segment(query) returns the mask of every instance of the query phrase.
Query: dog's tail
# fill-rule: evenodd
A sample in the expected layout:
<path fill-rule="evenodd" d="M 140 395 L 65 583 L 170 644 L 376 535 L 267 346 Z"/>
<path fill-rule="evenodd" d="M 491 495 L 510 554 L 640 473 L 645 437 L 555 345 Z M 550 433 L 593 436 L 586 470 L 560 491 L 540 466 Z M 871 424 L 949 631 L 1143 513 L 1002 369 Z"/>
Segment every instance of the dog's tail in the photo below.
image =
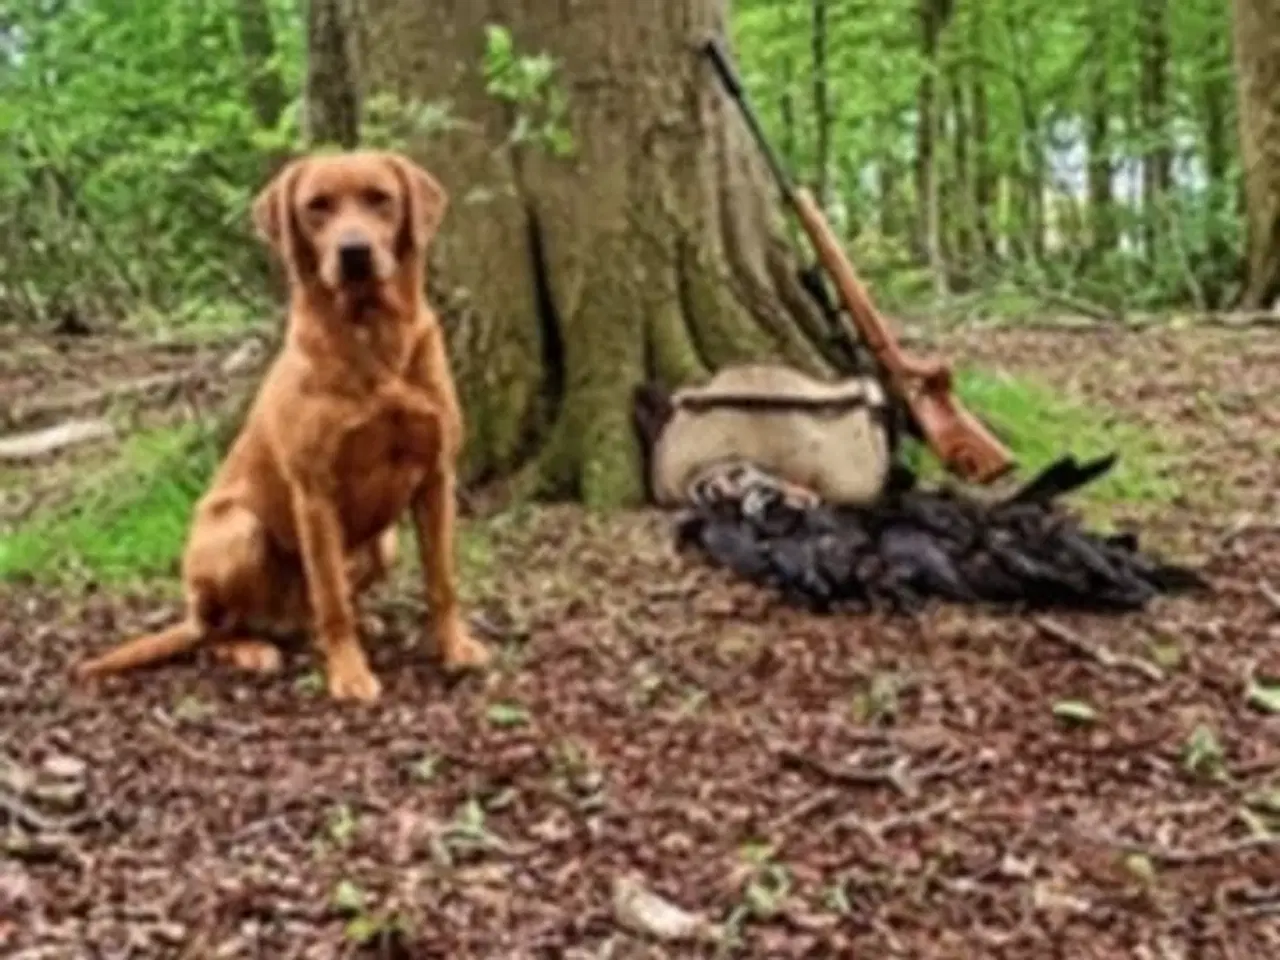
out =
<path fill-rule="evenodd" d="M 83 680 L 125 671 L 167 659 L 195 648 L 203 638 L 204 632 L 199 625 L 188 619 L 158 632 L 142 636 L 125 642 L 99 656 L 79 663 L 74 669 L 75 678 Z"/>

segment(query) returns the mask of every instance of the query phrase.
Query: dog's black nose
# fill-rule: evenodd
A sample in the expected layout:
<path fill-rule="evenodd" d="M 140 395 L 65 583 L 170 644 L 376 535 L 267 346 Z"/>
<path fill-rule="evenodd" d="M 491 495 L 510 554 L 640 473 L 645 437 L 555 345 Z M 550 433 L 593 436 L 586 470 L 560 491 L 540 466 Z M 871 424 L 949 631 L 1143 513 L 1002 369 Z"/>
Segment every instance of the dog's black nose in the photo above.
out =
<path fill-rule="evenodd" d="M 342 239 L 338 247 L 339 264 L 343 280 L 358 281 L 369 279 L 373 272 L 372 248 L 367 241 L 358 238 Z"/>

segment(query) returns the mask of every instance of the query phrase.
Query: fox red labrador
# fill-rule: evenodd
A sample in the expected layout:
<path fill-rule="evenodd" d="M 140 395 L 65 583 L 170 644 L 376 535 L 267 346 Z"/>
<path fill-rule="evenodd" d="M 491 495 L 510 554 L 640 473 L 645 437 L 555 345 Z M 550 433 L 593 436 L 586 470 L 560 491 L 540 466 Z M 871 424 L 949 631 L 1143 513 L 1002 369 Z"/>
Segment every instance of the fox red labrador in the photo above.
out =
<path fill-rule="evenodd" d="M 424 296 L 425 252 L 446 210 L 447 194 L 431 175 L 398 153 L 362 151 L 305 157 L 289 163 L 256 198 L 252 213 L 257 230 L 283 260 L 289 277 L 290 300 L 286 341 L 264 377 L 245 424 L 196 509 L 182 562 L 186 616 L 167 630 L 134 639 L 77 666 L 79 677 L 96 677 L 168 658 L 207 642 L 218 656 L 248 669 L 271 670 L 281 663 L 278 648 L 263 639 L 279 631 L 309 631 L 322 655 L 329 693 L 337 699 L 374 700 L 381 692 L 359 639 L 355 599 L 388 572 L 396 556 L 395 523 L 409 510 L 420 555 L 436 653 L 448 670 L 485 666 L 489 651 L 470 634 L 459 604 L 455 560 L 455 471 L 463 439 L 463 423 L 440 327 Z"/>

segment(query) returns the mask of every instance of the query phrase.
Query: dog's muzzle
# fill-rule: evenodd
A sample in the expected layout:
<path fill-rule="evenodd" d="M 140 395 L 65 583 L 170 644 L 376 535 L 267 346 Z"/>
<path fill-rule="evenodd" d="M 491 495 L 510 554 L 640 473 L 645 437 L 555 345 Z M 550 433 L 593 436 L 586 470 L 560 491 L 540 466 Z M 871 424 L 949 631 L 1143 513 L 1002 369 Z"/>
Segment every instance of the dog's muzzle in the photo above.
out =
<path fill-rule="evenodd" d="M 360 236 L 347 236 L 340 239 L 337 247 L 339 271 L 342 282 L 347 283 L 368 281 L 373 278 L 374 272 L 373 250 L 371 244 Z"/>

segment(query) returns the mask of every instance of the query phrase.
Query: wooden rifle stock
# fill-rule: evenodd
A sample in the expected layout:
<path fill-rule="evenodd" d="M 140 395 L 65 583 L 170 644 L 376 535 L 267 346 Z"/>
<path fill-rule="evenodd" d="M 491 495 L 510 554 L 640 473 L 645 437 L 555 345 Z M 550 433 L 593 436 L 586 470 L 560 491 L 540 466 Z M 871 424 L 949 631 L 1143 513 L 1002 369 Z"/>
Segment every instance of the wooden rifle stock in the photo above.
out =
<path fill-rule="evenodd" d="M 840 314 L 842 322 L 854 325 L 847 333 L 865 344 L 891 382 L 890 387 L 908 406 L 930 448 L 946 467 L 967 480 L 981 484 L 992 483 L 1016 465 L 1008 449 L 954 398 L 950 366 L 941 360 L 916 358 L 903 350 L 874 305 L 817 204 L 805 188 L 793 188 L 788 196 L 823 268 L 831 278 L 849 315 Z"/>
<path fill-rule="evenodd" d="M 787 202 L 793 207 L 824 269 L 832 279 L 849 316 L 840 315 L 841 323 L 854 326 L 844 331 L 855 342 L 864 342 L 891 383 L 890 388 L 907 404 L 928 445 L 947 469 L 972 482 L 988 484 L 1006 473 L 1016 464 L 1010 452 L 976 418 L 959 404 L 953 394 L 950 366 L 939 360 L 925 360 L 906 354 L 875 307 L 821 211 L 805 189 L 794 187 L 762 130 L 733 67 L 714 39 L 703 41 L 700 52 L 707 56 L 730 97 L 738 106 Z"/>

